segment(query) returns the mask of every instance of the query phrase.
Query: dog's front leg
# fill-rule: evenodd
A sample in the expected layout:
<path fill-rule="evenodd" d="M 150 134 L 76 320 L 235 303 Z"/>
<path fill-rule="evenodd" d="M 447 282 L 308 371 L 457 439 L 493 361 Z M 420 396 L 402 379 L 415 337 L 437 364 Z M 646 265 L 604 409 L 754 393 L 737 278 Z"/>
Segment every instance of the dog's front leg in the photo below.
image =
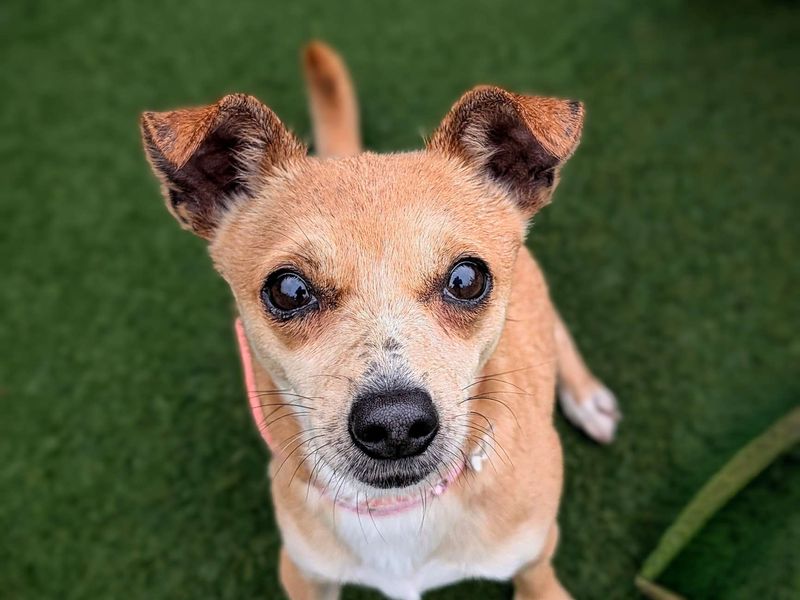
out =
<path fill-rule="evenodd" d="M 514 600 L 571 600 L 571 596 L 560 583 L 556 575 L 551 561 L 554 554 L 558 539 L 558 527 L 555 523 L 550 532 L 545 549 L 538 559 L 522 567 L 514 577 Z"/>
<path fill-rule="evenodd" d="M 290 600 L 339 600 L 341 586 L 336 583 L 316 581 L 308 578 L 289 557 L 285 549 L 281 549 L 279 571 L 281 584 Z"/>
<path fill-rule="evenodd" d="M 586 365 L 573 339 L 556 309 L 554 334 L 556 346 L 558 378 L 558 393 L 561 406 L 567 418 L 598 442 L 609 443 L 613 440 L 617 425 L 621 417 L 615 397 L 592 373 Z"/>

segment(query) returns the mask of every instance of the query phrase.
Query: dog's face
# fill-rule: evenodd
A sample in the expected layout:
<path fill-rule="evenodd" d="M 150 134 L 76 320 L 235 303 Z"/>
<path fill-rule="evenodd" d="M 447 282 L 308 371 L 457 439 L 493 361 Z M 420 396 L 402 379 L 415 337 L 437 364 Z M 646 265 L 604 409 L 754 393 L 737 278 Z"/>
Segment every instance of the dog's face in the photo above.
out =
<path fill-rule="evenodd" d="M 264 105 L 249 97 L 231 96 L 208 108 L 144 115 L 143 128 L 148 157 L 162 180 L 170 209 L 183 224 L 208 240 L 216 267 L 231 286 L 254 353 L 290 402 L 310 445 L 318 450 L 323 470 L 335 473 L 349 490 L 383 490 L 428 484 L 465 460 L 465 442 L 477 426 L 469 402 L 476 376 L 500 339 L 513 282 L 514 264 L 530 216 L 550 199 L 560 167 L 578 143 L 583 109 L 578 103 L 513 95 L 493 87 L 470 91 L 451 111 L 424 152 L 390 155 L 365 154 L 345 159 L 313 159 Z"/>
<path fill-rule="evenodd" d="M 398 487 L 416 482 L 458 457 L 469 421 L 468 388 L 502 332 L 514 258 L 523 236 L 524 222 L 497 190 L 489 190 L 455 161 L 438 156 L 420 153 L 390 156 L 368 155 L 337 161 L 308 159 L 287 175 L 274 180 L 256 200 L 228 214 L 211 244 L 212 257 L 234 292 L 253 349 L 281 388 L 291 390 L 291 401 L 314 410 L 298 408 L 304 428 L 316 433 L 324 463 L 374 487 Z M 411 432 L 392 431 L 397 420 Z"/>

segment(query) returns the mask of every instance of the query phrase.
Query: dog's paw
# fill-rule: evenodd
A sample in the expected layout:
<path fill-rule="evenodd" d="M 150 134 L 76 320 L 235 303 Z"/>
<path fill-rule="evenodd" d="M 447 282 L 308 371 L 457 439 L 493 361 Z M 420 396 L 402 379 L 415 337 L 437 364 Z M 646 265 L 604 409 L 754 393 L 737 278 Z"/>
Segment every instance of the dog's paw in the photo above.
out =
<path fill-rule="evenodd" d="M 558 391 L 560 404 L 565 415 L 571 422 L 581 429 L 590 437 L 600 443 L 607 444 L 613 441 L 618 424 L 622 416 L 615 397 L 612 392 L 598 382 L 594 382 L 579 392 L 569 389 L 565 386 L 560 386 Z"/>

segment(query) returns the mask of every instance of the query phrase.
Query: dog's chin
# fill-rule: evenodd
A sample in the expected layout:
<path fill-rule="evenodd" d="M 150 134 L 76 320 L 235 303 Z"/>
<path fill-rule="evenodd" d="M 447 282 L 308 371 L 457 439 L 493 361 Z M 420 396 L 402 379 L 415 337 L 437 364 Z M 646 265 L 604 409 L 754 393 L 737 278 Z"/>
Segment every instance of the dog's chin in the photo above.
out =
<path fill-rule="evenodd" d="M 385 490 L 396 490 L 415 486 L 427 478 L 434 470 L 434 466 L 415 459 L 383 460 L 377 460 L 371 459 L 368 464 L 359 464 L 353 475 L 360 482 L 370 487 Z"/>

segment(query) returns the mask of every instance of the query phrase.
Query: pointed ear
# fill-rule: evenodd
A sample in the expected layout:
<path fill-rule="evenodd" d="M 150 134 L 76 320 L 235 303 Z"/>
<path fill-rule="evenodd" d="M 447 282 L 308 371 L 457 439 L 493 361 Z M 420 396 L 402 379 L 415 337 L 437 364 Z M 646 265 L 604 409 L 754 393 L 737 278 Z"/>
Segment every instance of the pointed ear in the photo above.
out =
<path fill-rule="evenodd" d="M 427 149 L 443 152 L 460 158 L 477 169 L 486 178 L 506 189 L 525 214 L 531 216 L 549 201 L 557 182 L 560 168 L 573 153 L 579 142 L 583 124 L 584 110 L 581 102 L 542 97 L 517 95 L 496 87 L 478 87 L 466 93 L 452 108 L 430 140 Z"/>
<path fill-rule="evenodd" d="M 152 168 L 161 181 L 168 208 L 184 227 L 207 239 L 211 238 L 222 214 L 230 204 L 254 195 L 271 171 L 287 162 L 305 155 L 307 150 L 283 125 L 274 113 L 255 98 L 243 94 L 227 95 L 211 106 L 165 112 L 145 112 L 140 119 L 145 151 Z"/>

